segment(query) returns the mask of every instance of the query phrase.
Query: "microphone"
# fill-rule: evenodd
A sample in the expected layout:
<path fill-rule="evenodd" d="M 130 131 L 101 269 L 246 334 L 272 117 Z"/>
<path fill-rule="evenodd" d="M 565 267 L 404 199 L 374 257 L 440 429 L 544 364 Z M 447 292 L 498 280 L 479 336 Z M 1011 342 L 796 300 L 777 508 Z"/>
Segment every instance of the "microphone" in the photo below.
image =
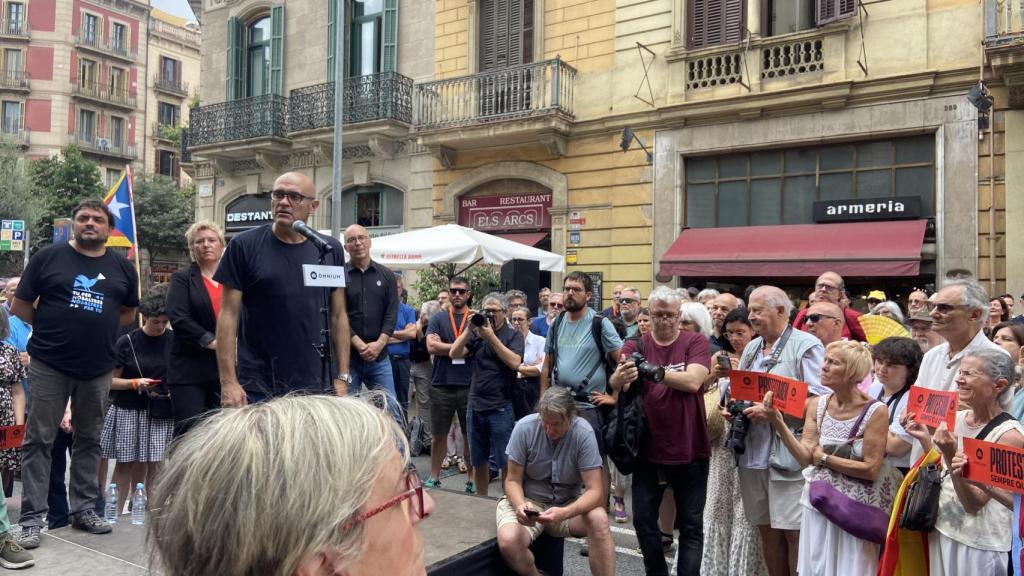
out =
<path fill-rule="evenodd" d="M 305 221 L 299 220 L 295 220 L 292 225 L 292 229 L 306 238 L 322 253 L 333 252 L 333 247 L 328 243 L 314 231 L 306 225 Z"/>

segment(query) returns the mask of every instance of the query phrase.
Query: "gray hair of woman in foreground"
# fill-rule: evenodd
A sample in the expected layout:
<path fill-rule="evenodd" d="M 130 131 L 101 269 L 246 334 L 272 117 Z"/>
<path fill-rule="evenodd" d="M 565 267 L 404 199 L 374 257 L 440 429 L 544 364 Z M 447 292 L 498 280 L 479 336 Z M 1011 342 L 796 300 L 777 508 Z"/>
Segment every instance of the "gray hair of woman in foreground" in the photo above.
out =
<path fill-rule="evenodd" d="M 349 563 L 358 560 L 366 545 L 362 522 L 343 532 L 337 528 L 360 513 L 385 465 L 395 462 L 390 456 L 399 451 L 403 461 L 408 462 L 406 438 L 392 419 L 365 397 L 293 396 L 215 413 L 171 445 L 150 499 L 150 523 L 147 537 L 156 569 L 171 576 L 210 575 L 226 576 L 265 575 L 291 576 L 301 561 L 328 547 Z"/>

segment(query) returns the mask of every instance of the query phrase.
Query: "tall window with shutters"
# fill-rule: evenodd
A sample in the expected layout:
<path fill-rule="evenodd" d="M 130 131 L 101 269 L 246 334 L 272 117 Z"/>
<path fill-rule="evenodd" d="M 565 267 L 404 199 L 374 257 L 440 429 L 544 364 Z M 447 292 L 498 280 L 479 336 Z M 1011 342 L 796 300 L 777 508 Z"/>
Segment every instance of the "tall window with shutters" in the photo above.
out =
<path fill-rule="evenodd" d="M 347 35 L 349 46 L 344 47 L 342 58 L 347 77 L 356 77 L 384 72 L 393 72 L 397 70 L 398 0 L 344 0 L 347 9 L 344 17 L 338 18 L 337 0 L 324 0 L 327 4 L 327 56 L 325 77 L 329 83 L 335 80 L 336 36 L 336 25 L 348 26 L 349 31 Z"/>
<path fill-rule="evenodd" d="M 229 18 L 227 28 L 227 50 L 226 101 L 269 94 L 279 95 L 283 94 L 284 32 L 284 5 L 272 5 L 269 14 L 264 13 L 245 20 L 234 17 Z"/>
<path fill-rule="evenodd" d="M 534 0 L 480 0 L 479 7 L 478 71 L 483 72 L 496 72 L 480 78 L 480 89 L 479 112 L 481 116 L 512 115 L 530 110 L 530 85 L 532 81 L 530 70 L 520 66 L 534 61 L 533 38 L 533 22 Z"/>
<path fill-rule="evenodd" d="M 757 0 L 687 0 L 687 49 L 698 49 L 738 43 L 745 37 L 747 2 Z M 760 34 L 766 37 L 802 31 L 854 16 L 856 12 L 859 0 L 760 0 L 761 24 Z"/>
<path fill-rule="evenodd" d="M 710 47 L 723 44 L 738 43 L 743 37 L 743 32 L 746 22 L 746 0 L 689 0 L 688 4 L 687 23 L 688 48 L 695 49 Z"/>

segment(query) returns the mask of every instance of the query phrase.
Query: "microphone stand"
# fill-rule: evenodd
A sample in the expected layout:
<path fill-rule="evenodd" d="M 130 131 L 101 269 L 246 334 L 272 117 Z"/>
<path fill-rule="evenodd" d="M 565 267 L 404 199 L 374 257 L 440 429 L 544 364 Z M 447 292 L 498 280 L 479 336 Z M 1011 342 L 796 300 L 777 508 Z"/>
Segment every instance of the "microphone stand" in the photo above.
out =
<path fill-rule="evenodd" d="M 323 393 L 333 394 L 333 380 L 331 373 L 333 361 L 330 304 L 331 288 L 325 287 L 321 291 L 323 303 L 320 310 L 324 324 L 321 330 L 321 342 L 312 344 L 321 359 Z M 331 250 L 330 245 L 324 244 L 325 248 L 319 248 L 318 265 L 324 265 L 327 255 Z"/>

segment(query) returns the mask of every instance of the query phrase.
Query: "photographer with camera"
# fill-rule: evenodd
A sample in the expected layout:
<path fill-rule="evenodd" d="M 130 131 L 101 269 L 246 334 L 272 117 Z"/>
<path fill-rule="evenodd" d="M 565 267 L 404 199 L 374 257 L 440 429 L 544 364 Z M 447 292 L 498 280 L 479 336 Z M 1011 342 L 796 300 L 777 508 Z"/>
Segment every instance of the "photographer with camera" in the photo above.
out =
<path fill-rule="evenodd" d="M 470 455 L 477 493 L 486 497 L 488 493 L 489 475 L 488 459 L 491 453 L 495 455 L 498 468 L 505 475 L 506 456 L 505 451 L 515 422 L 512 404 L 512 397 L 518 368 L 522 361 L 525 345 L 523 335 L 506 323 L 507 298 L 499 293 L 491 293 L 484 297 L 482 305 L 483 312 L 470 314 L 471 329 L 462 332 L 452 345 L 449 355 L 453 360 L 470 356 L 474 358 L 467 413 Z"/>
<path fill-rule="evenodd" d="M 711 450 L 707 430 L 703 397 L 704 381 L 708 374 L 710 360 L 708 339 L 699 333 L 678 330 L 681 300 L 674 291 L 666 287 L 657 287 L 648 297 L 653 329 L 638 340 L 628 340 L 621 351 L 624 358 L 610 378 L 613 390 L 628 390 L 631 385 L 642 386 L 642 400 L 648 433 L 633 475 L 632 486 L 634 525 L 648 575 L 668 575 L 658 522 L 658 511 L 666 486 L 672 486 L 676 501 L 676 523 L 680 532 L 677 574 L 699 575 L 703 548 L 703 515 Z"/>

